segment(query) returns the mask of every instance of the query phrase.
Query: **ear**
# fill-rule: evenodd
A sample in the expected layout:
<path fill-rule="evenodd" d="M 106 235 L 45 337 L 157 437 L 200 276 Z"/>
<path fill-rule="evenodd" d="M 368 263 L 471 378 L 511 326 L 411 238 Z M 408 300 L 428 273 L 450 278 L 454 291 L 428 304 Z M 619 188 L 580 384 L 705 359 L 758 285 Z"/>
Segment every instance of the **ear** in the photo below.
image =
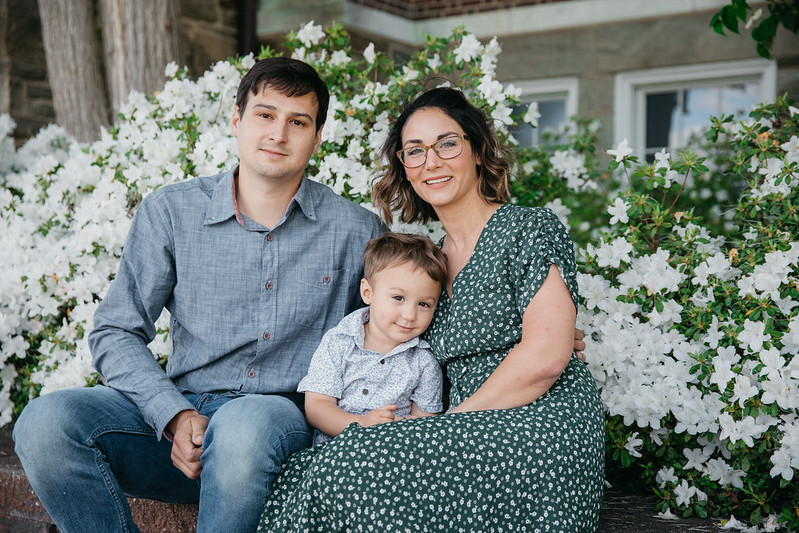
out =
<path fill-rule="evenodd" d="M 316 134 L 315 142 L 314 147 L 314 152 L 316 152 L 321 144 L 322 140 L 322 132 L 324 128 L 324 124 L 322 127 L 320 127 Z"/>
<path fill-rule="evenodd" d="M 237 137 L 237 128 L 238 124 L 241 119 L 240 111 L 239 106 L 235 106 L 231 121 L 232 133 L 233 137 Z"/>
<path fill-rule="evenodd" d="M 372 290 L 370 284 L 366 278 L 362 278 L 360 284 L 360 291 L 361 297 L 365 304 L 369 305 L 370 303 Z"/>

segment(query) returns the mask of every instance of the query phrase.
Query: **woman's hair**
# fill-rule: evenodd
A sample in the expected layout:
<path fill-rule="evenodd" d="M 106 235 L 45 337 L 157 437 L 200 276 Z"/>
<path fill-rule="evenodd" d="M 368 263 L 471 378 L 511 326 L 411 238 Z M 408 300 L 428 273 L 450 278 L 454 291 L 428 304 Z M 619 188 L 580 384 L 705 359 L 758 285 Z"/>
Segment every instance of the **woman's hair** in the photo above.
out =
<path fill-rule="evenodd" d="M 430 239 L 421 235 L 392 232 L 388 232 L 381 236 L 373 239 L 366 246 L 363 257 L 364 267 L 364 277 L 371 281 L 375 274 L 387 268 L 409 263 L 426 273 L 430 278 L 444 286 L 447 276 L 447 269 L 446 256 Z"/>
<path fill-rule="evenodd" d="M 317 115 L 315 121 L 317 133 L 324 124 L 327 116 L 329 97 L 328 87 L 313 67 L 296 59 L 280 57 L 274 57 L 258 60 L 242 79 L 237 90 L 236 105 L 240 114 L 244 113 L 250 95 L 256 95 L 268 86 L 289 97 L 301 97 L 313 92 L 317 103 Z"/>
<path fill-rule="evenodd" d="M 424 109 L 440 109 L 456 122 L 468 137 L 474 154 L 479 157 L 478 174 L 479 190 L 487 202 L 504 204 L 510 197 L 509 166 L 506 150 L 502 147 L 485 114 L 469 102 L 461 91 L 451 88 L 436 88 L 423 93 L 405 107 L 391 129 L 382 149 L 382 156 L 389 161 L 388 169 L 374 184 L 371 197 L 374 205 L 380 209 L 385 220 L 390 224 L 393 219 L 393 211 L 398 210 L 402 221 L 409 223 L 419 222 L 424 223 L 438 218 L 433 208 L 416 194 L 406 176 L 405 168 L 395 153 L 402 148 L 402 131 L 409 118 L 417 111 Z"/>

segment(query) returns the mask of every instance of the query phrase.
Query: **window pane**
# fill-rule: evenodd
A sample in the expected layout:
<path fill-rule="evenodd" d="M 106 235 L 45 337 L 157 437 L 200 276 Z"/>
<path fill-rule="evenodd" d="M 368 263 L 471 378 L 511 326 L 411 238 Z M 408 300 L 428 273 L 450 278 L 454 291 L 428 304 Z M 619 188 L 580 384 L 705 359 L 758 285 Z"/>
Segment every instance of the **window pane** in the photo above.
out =
<path fill-rule="evenodd" d="M 759 99 L 759 85 L 757 81 L 741 82 L 722 87 L 721 94 L 721 99 L 722 103 L 720 113 L 735 115 L 739 119 L 747 116 L 752 109 L 753 105 L 757 104 Z"/>
<path fill-rule="evenodd" d="M 687 88 L 684 93 L 683 115 L 681 129 L 672 136 L 669 147 L 681 147 L 687 144 L 692 135 L 701 135 L 703 131 L 710 126 L 710 116 L 719 114 L 721 99 L 721 87 Z"/>
<path fill-rule="evenodd" d="M 538 108 L 540 115 L 537 128 L 533 129 L 531 125 L 522 122 L 508 129 L 521 146 L 528 147 L 538 146 L 541 142 L 541 134 L 550 131 L 556 134 L 560 133 L 566 120 L 566 99 L 551 99 L 538 101 Z M 529 102 L 523 102 L 522 104 L 513 107 L 513 113 L 520 116 L 524 115 L 528 108 Z M 553 142 L 560 142 L 561 136 L 556 136 Z"/>
<path fill-rule="evenodd" d="M 670 134 L 679 122 L 679 110 L 677 109 L 678 91 L 669 91 L 671 92 L 651 93 L 646 95 L 646 116 L 645 120 L 646 128 L 645 140 L 647 160 L 653 161 L 655 159 L 649 156 L 669 146 Z"/>
<path fill-rule="evenodd" d="M 562 139 L 561 131 L 566 121 L 566 104 L 565 100 L 553 100 L 540 102 L 538 108 L 541 115 L 538 126 L 540 134 L 550 132 L 554 134 L 553 143 L 559 143 Z"/>

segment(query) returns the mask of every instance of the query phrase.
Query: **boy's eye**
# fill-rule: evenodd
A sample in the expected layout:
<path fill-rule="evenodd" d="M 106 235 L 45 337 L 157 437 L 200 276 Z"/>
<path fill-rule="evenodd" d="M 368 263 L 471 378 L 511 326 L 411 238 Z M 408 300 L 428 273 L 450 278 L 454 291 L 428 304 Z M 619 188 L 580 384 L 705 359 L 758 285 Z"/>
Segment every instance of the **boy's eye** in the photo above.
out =
<path fill-rule="evenodd" d="M 396 295 L 392 297 L 395 301 L 404 301 L 404 297 L 399 295 Z"/>
<path fill-rule="evenodd" d="M 420 302 L 419 305 L 424 308 L 428 308 L 431 307 L 429 303 L 425 302 Z"/>

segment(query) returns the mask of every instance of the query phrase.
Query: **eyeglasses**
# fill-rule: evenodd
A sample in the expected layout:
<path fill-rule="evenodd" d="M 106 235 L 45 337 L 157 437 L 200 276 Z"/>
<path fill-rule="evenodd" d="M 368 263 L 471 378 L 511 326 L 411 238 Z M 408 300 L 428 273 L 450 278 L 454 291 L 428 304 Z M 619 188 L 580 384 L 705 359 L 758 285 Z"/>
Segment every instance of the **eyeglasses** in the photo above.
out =
<path fill-rule="evenodd" d="M 440 140 L 434 144 L 413 146 L 397 151 L 396 154 L 403 165 L 407 168 L 415 168 L 423 165 L 426 161 L 428 151 L 431 147 L 439 158 L 444 159 L 451 159 L 456 157 L 462 153 L 463 149 L 463 140 L 469 140 L 468 135 L 453 135 Z"/>

